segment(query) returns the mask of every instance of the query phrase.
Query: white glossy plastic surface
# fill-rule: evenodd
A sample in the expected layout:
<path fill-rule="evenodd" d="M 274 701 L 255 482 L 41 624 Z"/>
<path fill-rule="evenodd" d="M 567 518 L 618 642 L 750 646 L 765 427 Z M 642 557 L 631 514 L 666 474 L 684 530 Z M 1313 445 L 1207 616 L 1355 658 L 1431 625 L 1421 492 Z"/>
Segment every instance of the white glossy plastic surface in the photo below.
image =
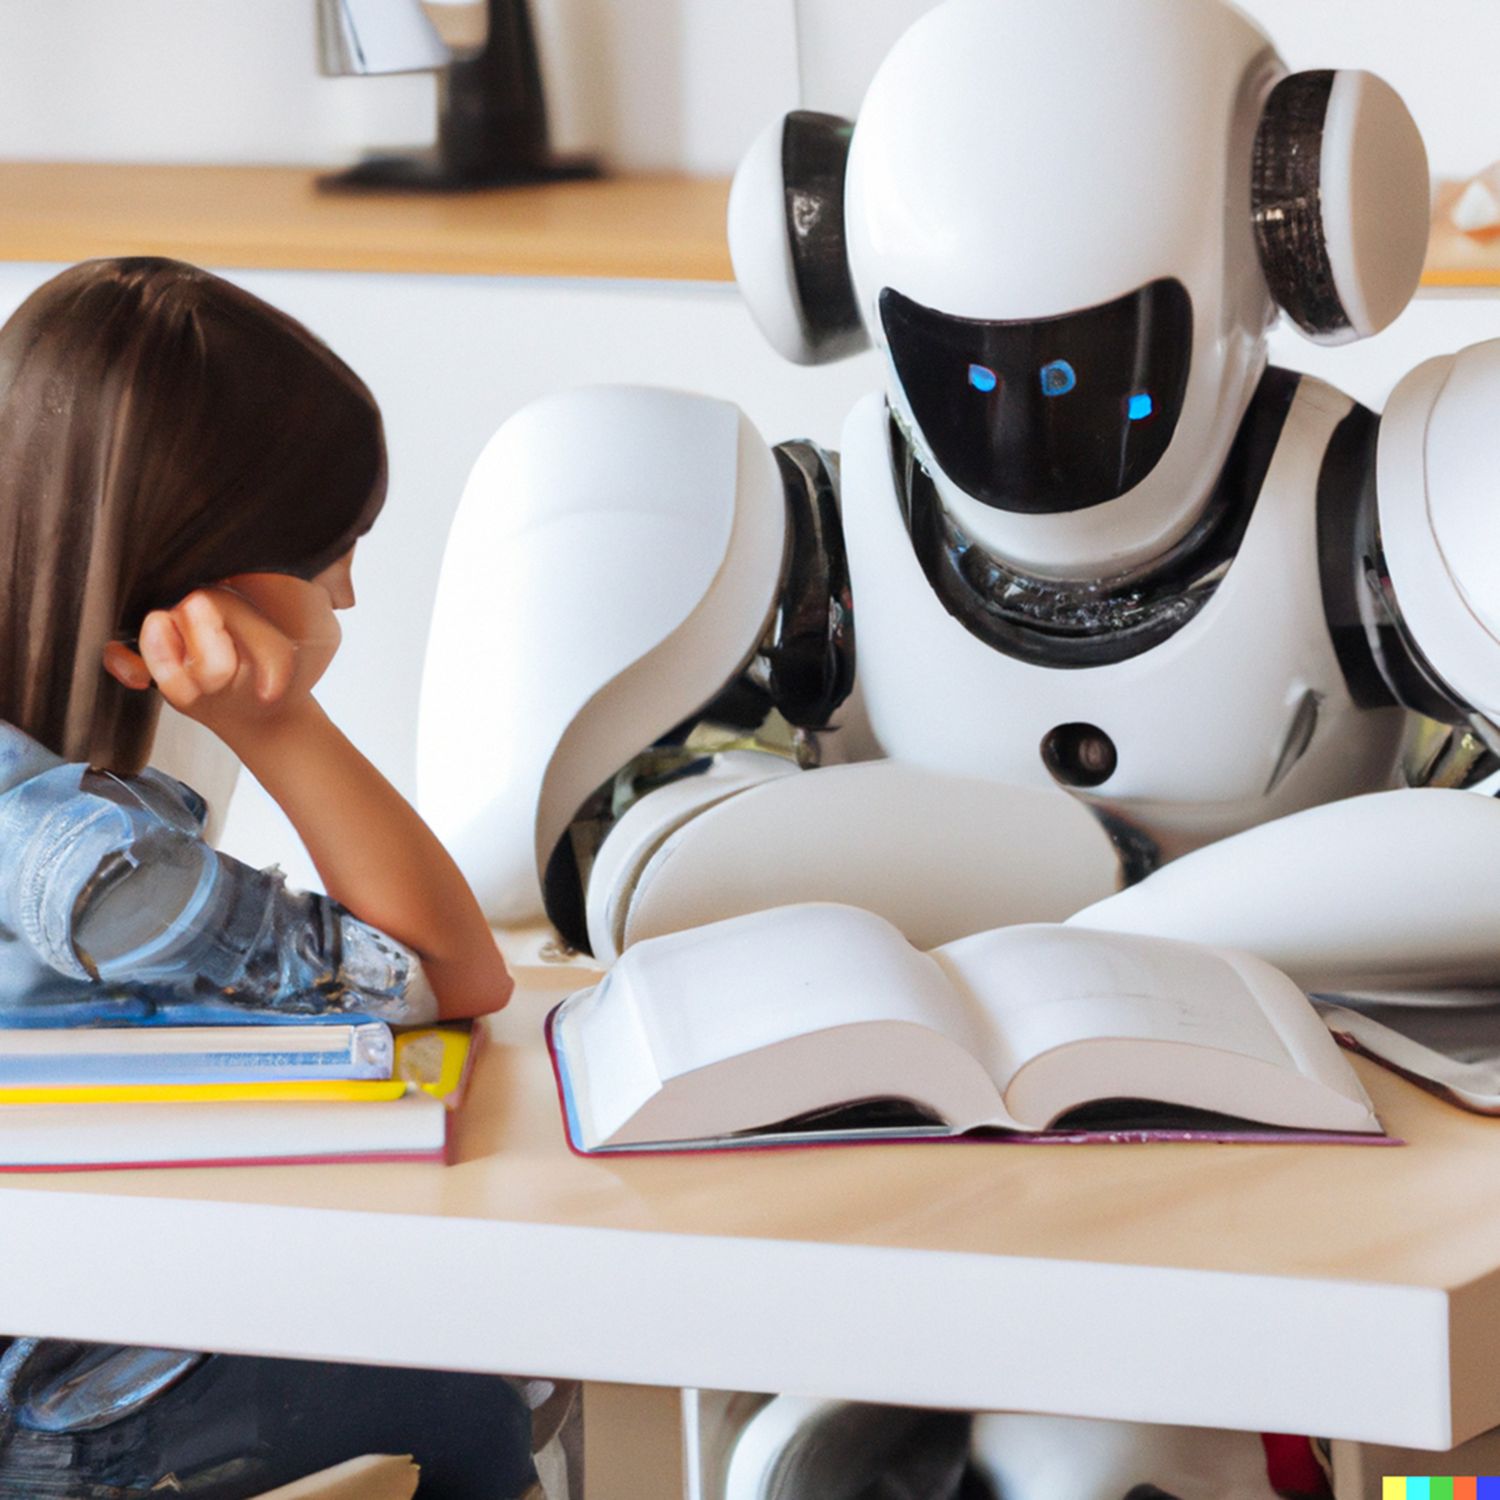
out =
<path fill-rule="evenodd" d="M 450 534 L 430 633 L 419 726 L 419 807 L 454 854 L 493 920 L 517 920 L 540 913 L 538 862 L 594 787 L 721 687 L 760 637 L 779 573 L 785 524 L 780 481 L 769 451 L 734 407 L 708 398 L 640 388 L 580 390 L 534 402 L 501 428 L 476 464 Z M 650 671 L 631 672 L 649 657 Z"/>
<path fill-rule="evenodd" d="M 1239 551 L 1213 596 L 1194 618 L 1154 648 L 1113 665 L 1062 670 L 1006 656 L 969 632 L 937 599 L 912 549 L 893 488 L 885 415 L 878 397 L 867 398 L 849 417 L 842 442 L 843 512 L 857 618 L 862 696 L 875 739 L 887 754 L 945 772 L 1032 786 L 1054 786 L 1039 749 L 1055 726 L 1081 722 L 1102 728 L 1117 748 L 1118 767 L 1090 796 L 1143 828 L 1169 853 L 1332 798 L 1394 786 L 1404 726 L 1403 715 L 1354 708 L 1324 623 L 1316 521 L 1316 481 L 1327 441 L 1349 409 L 1348 398 L 1309 378 L 1301 383 Z M 1297 725 L 1310 693 L 1317 708 L 1312 735 L 1299 754 Z"/>
<path fill-rule="evenodd" d="M 919 1411 L 816 1398 L 784 1395 L 775 1398 L 751 1418 L 734 1446 L 721 1494 L 705 1496 L 703 1500 L 841 1500 L 867 1493 L 910 1491 L 887 1473 L 886 1461 L 903 1447 L 909 1430 L 924 1417 Z"/>
<path fill-rule="evenodd" d="M 807 333 L 798 297 L 786 222 L 786 194 L 782 163 L 783 117 L 778 117 L 757 136 L 734 174 L 728 205 L 727 236 L 736 283 L 759 329 L 777 353 L 797 364 L 816 364 L 816 353 Z"/>
<path fill-rule="evenodd" d="M 1500 340 L 1492 340 L 1422 364 L 1403 380 L 1391 397 L 1382 424 L 1378 454 L 1378 500 L 1382 546 L 1399 610 L 1421 651 L 1444 680 L 1491 720 L 1500 717 L 1500 510 L 1496 504 L 1496 476 L 1500 471 Z"/>
<path fill-rule="evenodd" d="M 1323 230 L 1335 286 L 1351 327 L 1327 342 L 1339 342 L 1380 332 L 1402 311 L 1417 288 L 1427 248 L 1431 186 L 1425 149 L 1416 125 L 1400 96 L 1383 80 L 1365 71 L 1341 70 L 1335 75 L 1325 118 L 1320 163 L 1320 190 Z"/>
<path fill-rule="evenodd" d="M 1132 1422 L 1102 1422 L 1073 1417 L 1008 1414 L 980 1414 L 975 1420 L 972 1439 L 975 1465 L 1008 1500 L 1119 1500 L 1138 1485 L 1155 1486 L 1156 1490 L 1177 1500 L 1273 1500 L 1277 1493 L 1268 1481 L 1266 1456 L 1259 1436 L 1253 1433 L 1163 1426 Z"/>
<path fill-rule="evenodd" d="M 1120 886 L 1119 856 L 1095 815 L 1057 788 L 1012 786 L 891 761 L 820 768 L 770 781 L 720 802 L 677 828 L 661 843 L 636 880 L 623 933 L 627 943 L 765 908 L 807 901 L 838 901 L 882 915 L 922 949 L 1005 922 L 1057 921 Z"/>
<path fill-rule="evenodd" d="M 1267 824 L 1193 852 L 1071 919 L 1078 925 L 1176 938 L 1250 950 L 1283 970 L 1310 991 L 1493 982 L 1500 969 L 1500 802 L 1477 793 L 1428 789 L 1396 791 L 1330 803 Z"/>
<path fill-rule="evenodd" d="M 983 319 L 1042 319 L 1104 304 L 1161 277 L 1177 277 L 1192 298 L 1192 357 L 1181 417 L 1168 452 L 1141 484 L 1109 504 L 1063 515 L 1017 516 L 982 507 L 937 473 L 943 498 L 982 543 L 1037 571 L 1083 576 L 1119 572 L 1139 564 L 1187 528 L 1207 498 L 1264 360 L 1262 336 L 1275 312 L 1261 274 L 1249 216 L 1226 212 L 1225 204 L 1248 203 L 1251 144 L 1265 93 L 1278 67 L 1268 41 L 1238 10 L 1204 0 L 1068 0 L 998 5 L 989 0 L 950 0 L 916 21 L 878 69 L 858 118 L 849 161 L 846 207 L 851 262 L 861 315 L 881 347 L 878 297 L 885 286 L 950 315 Z"/>
<path fill-rule="evenodd" d="M 775 122 L 758 136 L 735 173 L 729 198 L 727 232 L 737 285 L 757 325 L 775 350 L 794 363 L 812 365 L 843 359 L 869 347 L 867 332 L 857 320 L 851 327 L 830 326 L 826 310 L 810 308 L 804 303 L 797 282 L 788 213 L 808 220 L 797 225 L 799 234 L 827 237 L 829 254 L 843 255 L 843 238 L 825 218 L 833 209 L 807 193 L 790 193 L 783 169 L 783 144 L 789 118 Z"/>
<path fill-rule="evenodd" d="M 593 957 L 602 964 L 611 964 L 625 945 L 625 924 L 646 865 L 669 837 L 685 824 L 702 825 L 704 813 L 715 804 L 770 779 L 799 774 L 794 762 L 764 753 L 731 751 L 718 755 L 706 772 L 677 780 L 655 790 L 625 812 L 602 845 L 589 876 L 586 895 L 587 928 Z M 719 886 L 729 870 L 713 867 L 703 889 L 695 892 L 693 906 L 705 899 L 713 906 Z M 667 930 L 696 924 L 693 912 L 686 911 L 669 916 Z M 769 858 L 763 842 L 751 855 L 759 861 Z"/>

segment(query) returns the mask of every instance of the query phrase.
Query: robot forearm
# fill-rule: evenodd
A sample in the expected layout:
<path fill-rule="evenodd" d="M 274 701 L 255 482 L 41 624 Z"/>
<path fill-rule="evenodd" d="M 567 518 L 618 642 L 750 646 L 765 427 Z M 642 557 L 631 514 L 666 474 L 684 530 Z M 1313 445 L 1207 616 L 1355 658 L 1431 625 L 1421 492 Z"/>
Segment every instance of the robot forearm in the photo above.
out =
<path fill-rule="evenodd" d="M 1391 989 L 1495 983 L 1500 971 L 1500 802 L 1461 790 L 1416 789 L 1373 794 L 1308 809 L 1199 849 L 1161 868 L 1139 884 L 1080 912 L 1072 920 L 1076 925 L 1170 937 L 1250 950 L 1283 969 L 1307 989 Z"/>
<path fill-rule="evenodd" d="M 588 876 L 588 930 L 596 956 L 608 960 L 635 941 L 770 907 L 818 901 L 840 902 L 880 914 L 922 948 L 1004 923 L 1057 921 L 1120 887 L 1124 859 L 1109 831 L 1088 807 L 1056 789 L 1013 787 L 889 760 L 771 773 L 748 766 L 716 768 L 718 786 L 706 776 L 654 792 L 630 810 L 604 842 Z"/>

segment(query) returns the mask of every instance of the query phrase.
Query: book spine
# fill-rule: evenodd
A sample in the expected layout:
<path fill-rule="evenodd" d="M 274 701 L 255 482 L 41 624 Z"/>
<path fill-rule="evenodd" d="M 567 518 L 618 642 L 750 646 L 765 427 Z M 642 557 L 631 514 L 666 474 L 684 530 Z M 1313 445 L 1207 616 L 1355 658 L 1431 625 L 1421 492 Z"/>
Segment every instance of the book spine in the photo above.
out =
<path fill-rule="evenodd" d="M 394 1046 L 389 1028 L 379 1022 L 342 1028 L 348 1035 L 337 1048 L 285 1048 L 277 1046 L 274 1027 L 262 1050 L 206 1050 L 199 1052 L 136 1052 L 105 1054 L 68 1053 L 65 1033 L 60 1034 L 58 1051 L 33 1055 L 0 1056 L 0 1088 L 12 1088 L 259 1084 L 268 1082 L 388 1080 L 394 1071 Z"/>

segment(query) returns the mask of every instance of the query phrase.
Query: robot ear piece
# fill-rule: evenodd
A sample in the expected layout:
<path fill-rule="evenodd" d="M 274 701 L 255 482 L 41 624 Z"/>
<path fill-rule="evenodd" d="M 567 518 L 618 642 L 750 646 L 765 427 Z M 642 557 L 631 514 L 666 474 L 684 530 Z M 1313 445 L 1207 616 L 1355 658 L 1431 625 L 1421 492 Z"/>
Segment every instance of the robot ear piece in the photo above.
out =
<path fill-rule="evenodd" d="M 1261 265 L 1275 301 L 1311 340 L 1334 345 L 1378 332 L 1398 316 L 1417 287 L 1428 238 L 1430 190 L 1426 155 L 1418 128 L 1397 93 L 1381 79 L 1364 71 L 1302 71 L 1282 78 L 1268 96 L 1255 137 L 1252 170 L 1252 215 Z"/>
<path fill-rule="evenodd" d="M 799 364 L 826 363 L 856 352 L 869 343 L 858 312 L 848 261 L 844 228 L 844 178 L 853 125 L 835 116 L 799 111 L 787 115 L 758 136 L 735 174 L 728 209 L 728 240 L 737 282 L 758 326 L 778 353 Z"/>

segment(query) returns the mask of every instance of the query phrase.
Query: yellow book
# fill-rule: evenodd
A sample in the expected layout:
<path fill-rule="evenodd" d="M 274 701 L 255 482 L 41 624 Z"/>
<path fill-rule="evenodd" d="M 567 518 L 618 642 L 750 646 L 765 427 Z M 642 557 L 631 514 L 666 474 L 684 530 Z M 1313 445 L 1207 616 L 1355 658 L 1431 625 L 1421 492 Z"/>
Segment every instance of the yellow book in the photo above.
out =
<path fill-rule="evenodd" d="M 47 1102 L 23 1102 L 21 1087 L 0 1089 L 0 1145 L 0 1172 L 196 1165 L 262 1165 L 298 1162 L 444 1161 L 449 1157 L 450 1132 L 483 1031 L 464 1027 L 407 1033 L 397 1040 L 396 1077 L 388 1081 L 320 1081 L 214 1086 L 28 1088 L 24 1097 Z"/>
<path fill-rule="evenodd" d="M 459 1086 L 469 1051 L 470 1038 L 467 1030 L 431 1028 L 396 1035 L 394 1077 L 388 1080 L 308 1080 L 218 1084 L 149 1084 L 45 1086 L 0 1086 L 0 1106 L 65 1104 L 307 1102 L 375 1102 L 399 1099 L 410 1089 L 419 1089 L 440 1099 L 453 1094 Z"/>
<path fill-rule="evenodd" d="M 235 1084 L 95 1085 L 60 1087 L 0 1086 L 0 1107 L 18 1105 L 132 1103 L 205 1103 L 287 1101 L 316 1102 L 346 1101 L 351 1102 L 392 1100 L 403 1096 L 409 1087 L 403 1079 L 385 1080 L 316 1080 Z"/>

